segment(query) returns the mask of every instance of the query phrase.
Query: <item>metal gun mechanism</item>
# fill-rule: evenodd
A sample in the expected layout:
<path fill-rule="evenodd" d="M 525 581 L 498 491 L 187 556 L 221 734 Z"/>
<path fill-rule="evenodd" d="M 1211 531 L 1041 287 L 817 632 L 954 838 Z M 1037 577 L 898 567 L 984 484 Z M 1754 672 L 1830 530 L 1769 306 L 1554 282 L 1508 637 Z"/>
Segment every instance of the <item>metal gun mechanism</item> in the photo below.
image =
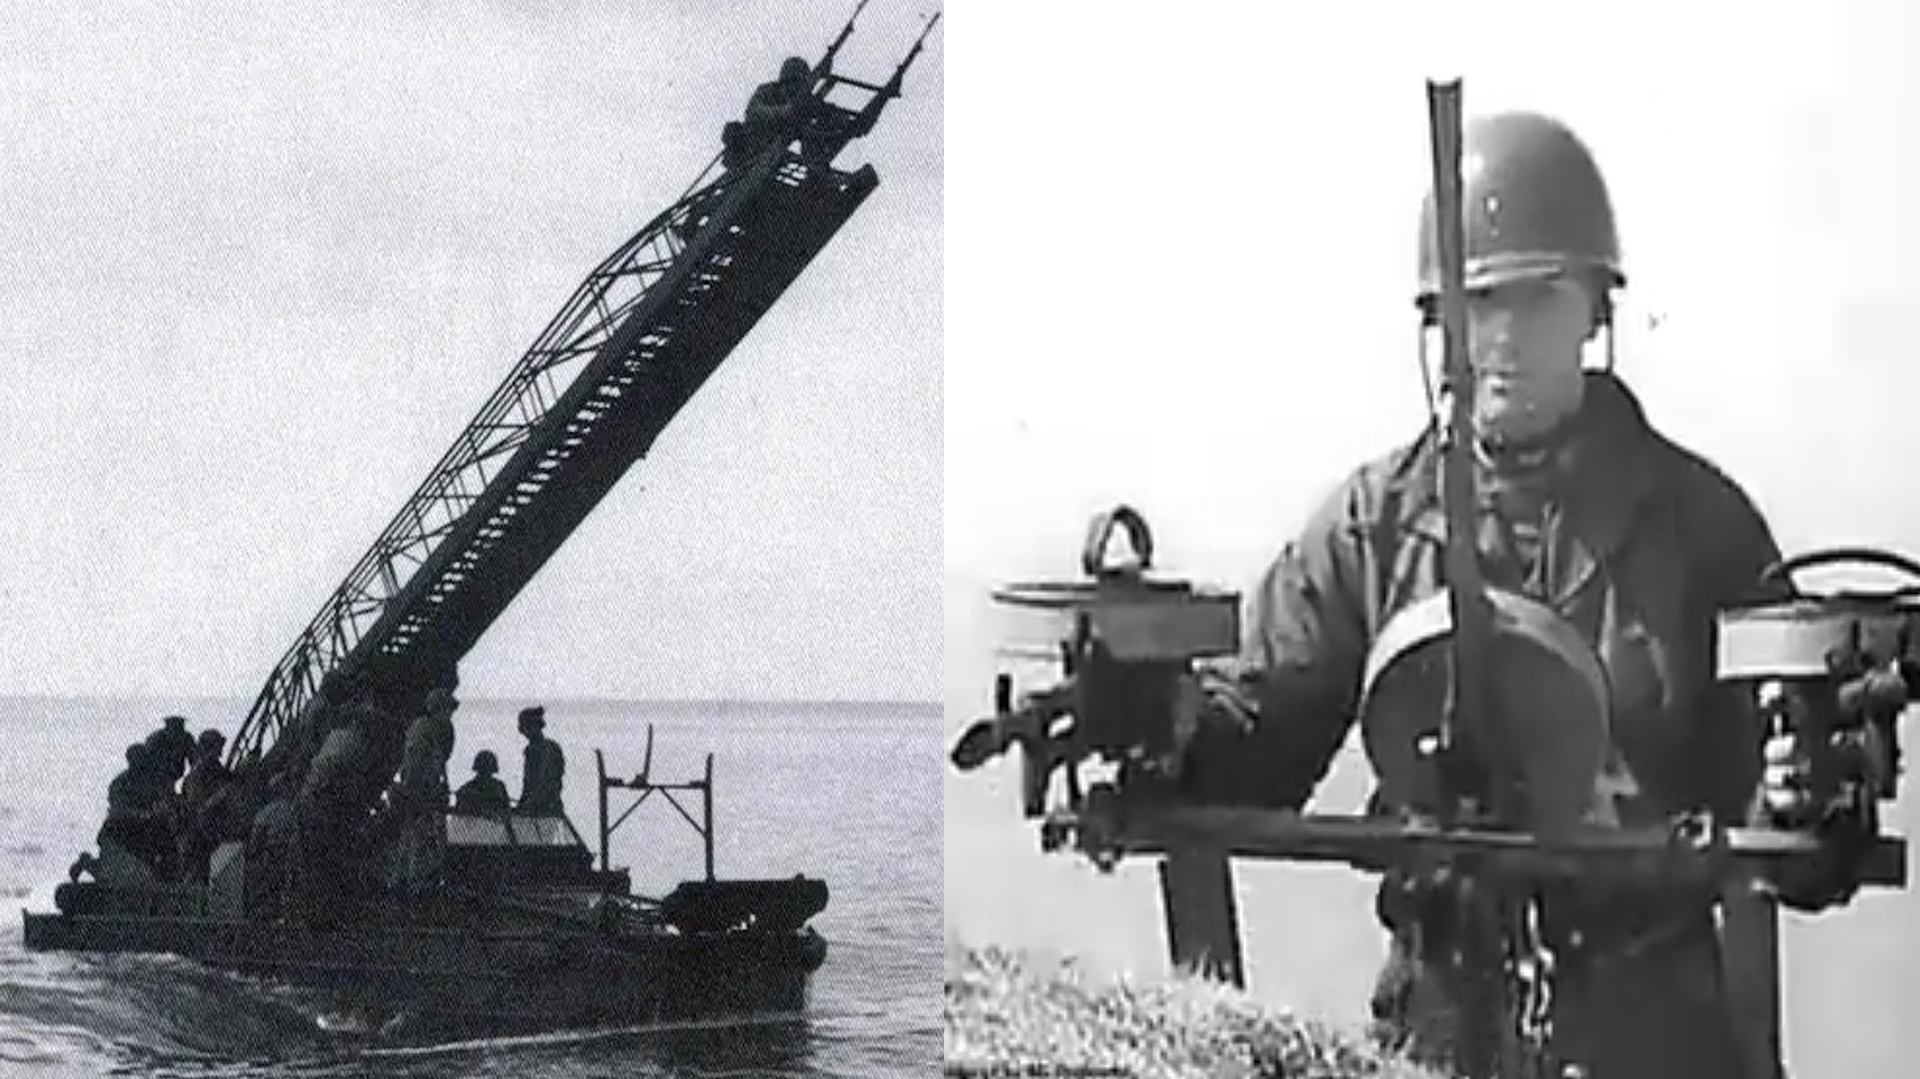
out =
<path fill-rule="evenodd" d="M 1153 538 L 1140 513 L 1124 504 L 1092 518 L 1081 554 L 1082 580 L 1011 583 L 993 592 L 995 602 L 1040 628 L 1062 680 L 1017 699 L 1011 673 L 995 677 L 995 715 L 972 724 L 954 747 L 951 760 L 959 770 L 972 771 L 1017 746 L 1022 752 L 1022 806 L 1027 819 L 1042 819 L 1041 846 L 1050 852 L 1076 840 L 1082 821 L 1107 817 L 1123 789 L 1129 802 L 1171 793 L 1179 778 L 1181 751 L 1198 718 L 1201 704 L 1194 661 L 1232 653 L 1239 645 L 1239 598 L 1237 593 L 1197 587 L 1187 581 L 1152 577 Z M 1082 767 L 1096 762 L 1118 769 L 1109 779 L 1089 781 Z M 1064 800 L 1052 799 L 1055 772 L 1063 773 Z M 1123 537 L 1132 548 L 1116 559 L 1112 548 Z"/>
<path fill-rule="evenodd" d="M 1817 814 L 1847 813 L 1876 823 L 1878 803 L 1896 797 L 1901 766 L 1898 718 L 1920 695 L 1920 658 L 1914 651 L 1916 628 L 1920 628 L 1920 565 L 1897 554 L 1871 548 L 1837 548 L 1812 552 L 1781 562 L 1768 571 L 1767 582 L 1792 589 L 1792 598 L 1780 602 L 1728 610 L 1719 616 L 1718 679 L 1742 685 L 1753 694 L 1771 736 L 1792 735 L 1802 755 L 1803 797 L 1758 807 L 1771 826 L 1790 829 L 1818 828 Z M 1874 566 L 1898 571 L 1912 582 L 1888 590 L 1809 593 L 1798 589 L 1792 576 L 1799 571 L 1829 565 Z"/>

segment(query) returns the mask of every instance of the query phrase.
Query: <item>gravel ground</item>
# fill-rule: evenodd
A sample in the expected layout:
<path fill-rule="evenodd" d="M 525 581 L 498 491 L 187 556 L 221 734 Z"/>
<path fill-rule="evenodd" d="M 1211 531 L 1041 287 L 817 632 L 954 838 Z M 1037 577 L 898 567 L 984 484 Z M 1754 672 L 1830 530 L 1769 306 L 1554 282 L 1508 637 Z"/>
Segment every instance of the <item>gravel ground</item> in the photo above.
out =
<path fill-rule="evenodd" d="M 1360 1036 L 1270 1010 L 1232 988 L 1185 977 L 1149 986 L 1089 977 L 1071 961 L 1041 963 L 1017 952 L 956 946 L 947 949 L 945 989 L 945 1072 L 947 1076 L 1124 1076 L 1133 1079 L 1203 1076 L 1225 1079 L 1433 1079 L 1433 1073 L 1381 1053 Z"/>

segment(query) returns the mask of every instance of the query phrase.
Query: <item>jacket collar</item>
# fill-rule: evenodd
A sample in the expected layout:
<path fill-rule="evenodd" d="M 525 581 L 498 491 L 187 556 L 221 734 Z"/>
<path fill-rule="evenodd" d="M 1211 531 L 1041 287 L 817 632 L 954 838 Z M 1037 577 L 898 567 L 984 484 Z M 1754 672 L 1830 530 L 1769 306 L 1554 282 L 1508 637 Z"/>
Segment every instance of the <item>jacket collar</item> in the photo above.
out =
<path fill-rule="evenodd" d="M 1589 372 L 1585 377 L 1582 404 L 1568 439 L 1554 451 L 1552 494 L 1573 543 L 1568 546 L 1572 559 L 1554 590 L 1556 601 L 1578 590 L 1595 571 L 1624 542 L 1641 507 L 1658 490 L 1650 453 L 1656 437 L 1637 398 L 1620 379 L 1608 372 Z M 1387 480 L 1388 504 L 1399 506 L 1398 523 L 1402 530 L 1445 544 L 1445 509 L 1439 493 L 1443 462 L 1437 426 L 1428 426 Z"/>

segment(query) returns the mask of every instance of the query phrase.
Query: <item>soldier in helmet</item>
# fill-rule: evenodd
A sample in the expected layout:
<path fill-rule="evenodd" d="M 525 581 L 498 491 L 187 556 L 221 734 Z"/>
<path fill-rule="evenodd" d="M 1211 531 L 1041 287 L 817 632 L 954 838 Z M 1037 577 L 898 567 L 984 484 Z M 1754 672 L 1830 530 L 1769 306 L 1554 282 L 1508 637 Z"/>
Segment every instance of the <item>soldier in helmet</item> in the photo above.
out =
<path fill-rule="evenodd" d="M 264 757 L 266 774 L 287 772 L 292 791 L 296 793 L 305 772 L 334 726 L 338 724 L 346 706 L 358 696 L 360 687 L 338 669 L 325 672 L 315 694 L 289 723 L 285 732 L 273 744 Z"/>
<path fill-rule="evenodd" d="M 202 730 L 195 744 L 195 753 L 191 768 L 181 785 L 179 804 L 179 840 L 181 863 L 189 880 L 204 878 L 212 851 L 219 839 L 220 822 L 204 813 L 208 806 L 232 781 L 232 774 L 220 758 L 226 742 L 224 736 L 217 729 L 207 728 Z"/>
<path fill-rule="evenodd" d="M 1632 825 L 1699 810 L 1742 819 L 1762 778 L 1762 727 L 1740 693 L 1714 681 L 1712 637 L 1717 610 L 1766 596 L 1759 582 L 1780 554 L 1769 527 L 1741 488 L 1709 462 L 1657 430 L 1610 362 L 1614 295 L 1626 284 L 1608 189 L 1588 148 L 1560 121 L 1532 113 L 1503 113 L 1470 121 L 1464 133 L 1463 198 L 1478 550 L 1486 586 L 1528 600 L 1549 637 L 1595 656 L 1595 700 L 1606 701 L 1605 761 L 1594 773 L 1591 819 Z M 1355 469 L 1323 502 L 1250 593 L 1244 654 L 1210 690 L 1209 716 L 1189 745 L 1184 780 L 1196 801 L 1297 809 L 1309 798 L 1362 709 L 1367 680 L 1388 661 L 1374 653 L 1444 595 L 1443 425 L 1436 421 L 1406 443 Z M 1557 900 L 1542 929 L 1560 960 L 1553 1052 L 1594 1078 L 1743 1076 L 1742 1051 L 1719 984 L 1714 894 L 1596 888 Z M 1452 877 L 1387 874 L 1378 910 L 1393 943 L 1373 1004 L 1380 1035 L 1427 1059 L 1449 1064 L 1477 1025 L 1503 1018 L 1468 1006 L 1471 980 L 1489 972 L 1461 969 L 1460 913 L 1477 899 Z M 1844 873 L 1822 871 L 1777 885 L 1788 904 L 1811 911 L 1845 899 L 1853 885 Z M 1438 323 L 1439 276 L 1428 197 L 1416 297 L 1424 343 Z M 1606 334 L 1608 363 L 1586 365 L 1588 342 Z M 1543 724 L 1572 710 L 1536 709 Z"/>
<path fill-rule="evenodd" d="M 531 706 L 520 711 L 517 720 L 518 731 L 528 740 L 523 756 L 524 762 L 522 796 L 514 808 L 521 815 L 558 815 L 564 813 L 562 790 L 565 769 L 563 752 L 558 744 L 544 735 L 545 722 L 543 706 Z"/>
<path fill-rule="evenodd" d="M 164 718 L 162 725 L 144 739 L 149 749 L 154 772 L 170 791 L 184 776 L 193 757 L 196 744 L 195 738 L 186 728 L 186 718 L 178 715 L 171 715 Z"/>
<path fill-rule="evenodd" d="M 95 839 L 100 849 L 99 859 L 83 853 L 70 869 L 70 876 L 77 881 L 81 873 L 92 872 L 98 880 L 122 870 L 143 872 L 159 880 L 171 879 L 174 860 L 174 841 L 165 780 L 156 767 L 157 751 L 146 742 L 129 744 L 125 752 L 126 768 L 108 783 L 108 813 Z"/>
<path fill-rule="evenodd" d="M 301 775 L 297 788 L 288 782 L 292 815 L 292 832 L 286 857 L 288 911 L 315 926 L 334 925 L 346 916 L 345 902 L 354 896 L 365 851 L 369 807 L 379 790 L 381 778 L 371 765 L 372 745 L 379 724 L 377 713 L 362 705 L 336 713 L 311 764 Z"/>
<path fill-rule="evenodd" d="M 759 85 L 750 98 L 742 120 L 727 124 L 723 129 L 723 166 L 728 169 L 738 168 L 771 147 L 790 141 L 799 135 L 813 111 L 812 68 L 803 58 L 791 57 L 784 61 L 778 79 Z"/>
<path fill-rule="evenodd" d="M 498 778 L 499 765 L 496 754 L 489 750 L 480 750 L 473 760 L 474 775 L 455 792 L 454 807 L 456 812 L 487 816 L 507 814 L 511 807 L 511 800 L 505 784 Z"/>
<path fill-rule="evenodd" d="M 449 687 L 442 685 L 427 693 L 421 713 L 409 726 L 405 735 L 399 774 L 389 791 L 389 803 L 399 832 L 389 860 L 388 885 L 393 891 L 407 899 L 422 899 L 436 887 L 444 865 L 445 815 L 450 800 L 446 771 L 456 736 L 452 718 L 460 705 Z"/>

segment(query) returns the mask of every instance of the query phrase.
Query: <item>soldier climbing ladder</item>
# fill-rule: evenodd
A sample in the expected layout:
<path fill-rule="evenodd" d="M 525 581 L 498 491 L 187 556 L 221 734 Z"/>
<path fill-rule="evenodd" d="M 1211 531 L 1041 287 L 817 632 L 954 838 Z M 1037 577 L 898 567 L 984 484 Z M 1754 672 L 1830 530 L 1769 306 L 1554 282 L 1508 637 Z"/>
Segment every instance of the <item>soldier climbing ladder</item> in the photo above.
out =
<path fill-rule="evenodd" d="M 646 453 L 667 425 L 879 183 L 871 165 L 847 173 L 831 164 L 848 143 L 870 131 L 939 20 L 935 13 L 885 84 L 866 83 L 837 73 L 833 61 L 854 27 L 851 18 L 810 72 L 808 121 L 801 130 L 730 170 L 716 157 L 675 204 L 659 214 L 588 276 L 277 663 L 228 749 L 229 764 L 269 750 L 315 697 L 330 672 L 391 716 L 409 717 L 432 686 L 439 685 L 606 493 Z M 857 107 L 828 100 L 840 89 L 864 98 Z"/>

